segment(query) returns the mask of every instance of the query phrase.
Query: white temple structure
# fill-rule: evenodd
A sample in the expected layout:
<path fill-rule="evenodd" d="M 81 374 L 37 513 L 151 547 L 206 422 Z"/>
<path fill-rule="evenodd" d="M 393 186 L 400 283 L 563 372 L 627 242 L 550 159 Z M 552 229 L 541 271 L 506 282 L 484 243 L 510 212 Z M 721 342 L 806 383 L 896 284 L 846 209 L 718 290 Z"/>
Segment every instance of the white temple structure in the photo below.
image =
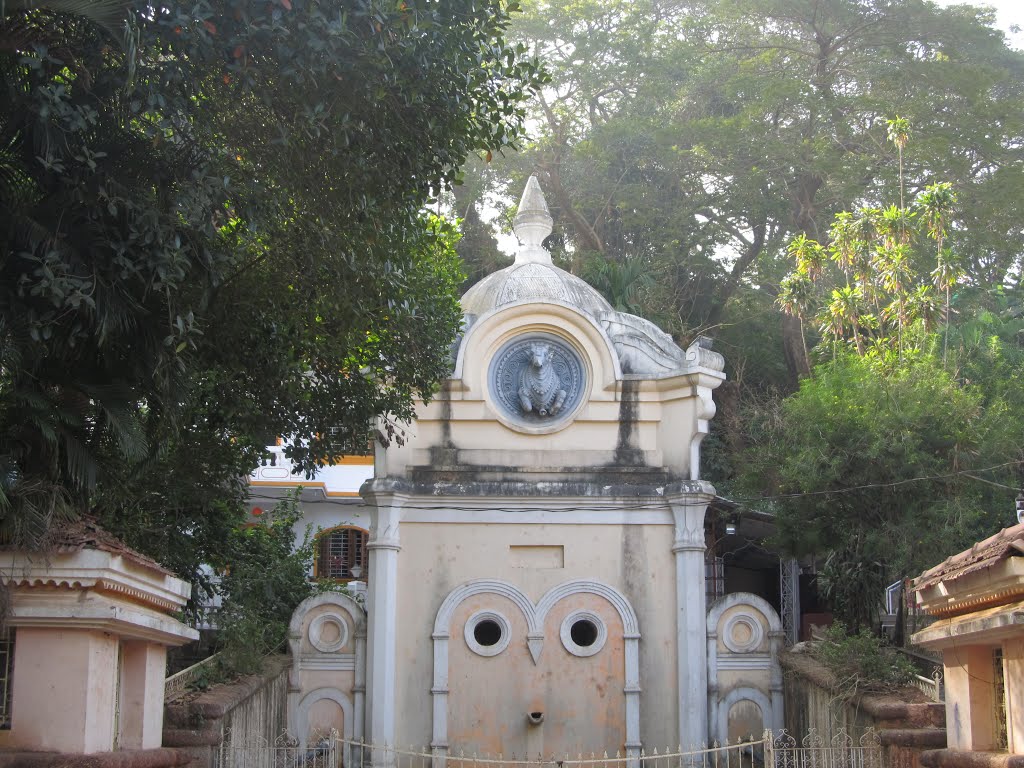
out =
<path fill-rule="evenodd" d="M 716 408 L 711 393 L 724 379 L 724 358 L 698 341 L 685 350 L 647 320 L 614 310 L 594 288 L 554 265 L 542 244 L 553 225 L 536 178 L 530 178 L 514 221 L 520 247 L 513 264 L 483 279 L 462 298 L 465 326 L 456 347 L 453 373 L 430 403 L 420 405 L 404 445 L 379 446 L 358 506 L 332 508 L 335 528 L 323 536 L 318 574 L 365 582 L 365 608 L 344 595 L 320 595 L 299 608 L 293 621 L 291 729 L 301 740 L 328 726 L 376 745 L 428 744 L 438 759 L 455 752 L 515 755 L 599 753 L 637 755 L 644 746 L 698 745 L 781 724 L 781 681 L 774 652 L 782 639 L 777 615 L 764 600 L 741 592 L 705 606 L 705 513 L 716 491 L 700 477 L 700 447 Z M 379 751 L 374 762 L 388 764 L 388 755 Z"/>

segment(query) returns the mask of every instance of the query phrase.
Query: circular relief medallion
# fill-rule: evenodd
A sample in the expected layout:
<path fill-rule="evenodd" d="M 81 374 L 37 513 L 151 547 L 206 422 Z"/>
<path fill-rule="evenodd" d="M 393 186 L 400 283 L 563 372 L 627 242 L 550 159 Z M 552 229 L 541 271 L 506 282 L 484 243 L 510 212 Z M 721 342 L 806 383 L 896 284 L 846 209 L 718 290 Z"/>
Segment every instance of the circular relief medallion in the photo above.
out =
<path fill-rule="evenodd" d="M 340 615 L 333 613 L 323 613 L 315 617 L 308 627 L 308 638 L 312 646 L 317 650 L 323 653 L 335 653 L 345 646 L 348 640 L 348 631 L 347 624 Z"/>
<path fill-rule="evenodd" d="M 515 423 L 527 428 L 541 428 L 562 423 L 573 414 L 583 397 L 586 383 L 586 373 L 579 355 L 569 344 L 555 335 L 538 333 L 521 336 L 507 342 L 497 353 L 491 363 L 489 374 L 490 387 L 493 399 L 504 415 Z"/>
<path fill-rule="evenodd" d="M 755 650 L 762 642 L 764 634 L 762 625 L 755 617 L 744 613 L 737 613 L 730 617 L 725 624 L 722 641 L 730 651 L 737 654 L 748 653 Z"/>

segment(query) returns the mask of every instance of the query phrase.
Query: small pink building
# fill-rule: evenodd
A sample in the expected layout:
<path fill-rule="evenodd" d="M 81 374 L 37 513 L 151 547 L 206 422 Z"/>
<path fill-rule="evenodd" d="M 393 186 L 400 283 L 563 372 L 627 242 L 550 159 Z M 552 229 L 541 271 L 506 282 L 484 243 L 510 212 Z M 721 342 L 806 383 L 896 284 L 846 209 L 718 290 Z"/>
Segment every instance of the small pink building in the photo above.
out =
<path fill-rule="evenodd" d="M 945 681 L 946 722 L 949 750 L 957 752 L 999 752 L 1017 755 L 1024 754 L 1024 556 L 1024 523 L 1006 529 L 927 571 L 913 581 L 917 604 L 937 621 L 913 636 L 913 643 L 942 652 Z"/>
<path fill-rule="evenodd" d="M 0 654 L 4 699 L 0 748 L 88 754 L 122 749 L 148 749 L 161 747 L 166 649 L 196 639 L 197 632 L 173 618 L 189 598 L 190 586 L 150 559 L 132 550 L 90 520 L 81 520 L 59 531 L 47 552 L 0 551 L 0 572 L 9 592 L 6 641 Z"/>

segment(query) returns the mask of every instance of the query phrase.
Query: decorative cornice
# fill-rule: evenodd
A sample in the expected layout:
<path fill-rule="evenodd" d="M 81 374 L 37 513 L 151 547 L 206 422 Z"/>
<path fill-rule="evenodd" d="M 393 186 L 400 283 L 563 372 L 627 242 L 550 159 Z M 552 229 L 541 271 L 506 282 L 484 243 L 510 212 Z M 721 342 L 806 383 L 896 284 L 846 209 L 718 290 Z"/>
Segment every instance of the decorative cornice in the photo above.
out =
<path fill-rule="evenodd" d="M 130 602 L 124 602 L 118 597 L 93 590 L 79 591 L 77 595 L 69 590 L 48 594 L 29 590 L 14 596 L 8 622 L 13 627 L 42 627 L 66 630 L 76 629 L 99 630 L 123 637 L 147 640 L 167 645 L 179 645 L 198 638 L 198 631 L 155 609 Z"/>
<path fill-rule="evenodd" d="M 191 591 L 191 585 L 178 578 L 154 569 L 138 567 L 118 554 L 95 549 L 84 549 L 73 552 L 59 552 L 47 556 L 14 551 L 0 552 L 0 581 L 18 593 L 74 590 L 102 593 L 168 614 L 178 612 L 185 604 Z"/>
<path fill-rule="evenodd" d="M 1019 584 L 986 594 L 958 600 L 939 606 L 929 606 L 925 609 L 928 614 L 938 617 L 944 618 L 972 613 L 977 611 L 1009 604 L 1024 596 L 1024 584 Z"/>
<path fill-rule="evenodd" d="M 723 356 L 713 350 L 705 337 L 699 337 L 686 349 L 686 360 L 691 366 L 700 368 L 720 374 L 724 370 L 725 360 Z"/>

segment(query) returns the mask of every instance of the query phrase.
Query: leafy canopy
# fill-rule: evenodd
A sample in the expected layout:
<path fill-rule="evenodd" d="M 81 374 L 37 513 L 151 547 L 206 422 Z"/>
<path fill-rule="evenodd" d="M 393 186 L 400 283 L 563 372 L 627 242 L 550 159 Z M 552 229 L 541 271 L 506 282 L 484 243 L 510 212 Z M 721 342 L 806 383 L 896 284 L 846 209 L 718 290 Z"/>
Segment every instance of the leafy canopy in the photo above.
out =
<path fill-rule="evenodd" d="M 396 436 L 414 397 L 427 397 L 447 368 L 447 349 L 460 317 L 455 294 L 460 278 L 451 225 L 422 212 L 426 201 L 456 179 L 467 153 L 512 144 L 522 131 L 522 100 L 540 81 L 537 64 L 503 38 L 513 4 L 497 1 L 238 0 L 83 2 L 3 3 L 0 36 L 0 347 L 0 535 L 36 541 L 54 519 L 90 507 L 132 542 L 165 558 L 181 551 L 176 567 L 210 556 L 225 521 L 238 520 L 243 486 L 237 479 L 254 466 L 269 435 L 294 435 L 293 458 L 307 472 L 352 446 L 365 448 L 373 418 L 383 416 L 382 439 Z"/>
<path fill-rule="evenodd" d="M 978 376 L 969 385 L 944 368 L 938 353 L 910 356 L 902 364 L 848 353 L 815 368 L 815 376 L 804 379 L 798 392 L 784 401 L 774 427 L 746 454 L 742 480 L 746 489 L 771 497 L 778 525 L 777 545 L 795 556 L 815 555 L 825 562 L 818 578 L 837 615 L 854 629 L 871 626 L 886 585 L 916 574 L 1009 523 L 1013 507 L 1011 489 L 1023 456 L 1024 422 L 1017 407 L 1020 396 L 1005 386 L 1004 376 L 1020 382 L 1024 366 L 1015 344 L 987 338 L 982 349 L 974 350 L 991 372 L 974 362 L 971 367 Z"/>

